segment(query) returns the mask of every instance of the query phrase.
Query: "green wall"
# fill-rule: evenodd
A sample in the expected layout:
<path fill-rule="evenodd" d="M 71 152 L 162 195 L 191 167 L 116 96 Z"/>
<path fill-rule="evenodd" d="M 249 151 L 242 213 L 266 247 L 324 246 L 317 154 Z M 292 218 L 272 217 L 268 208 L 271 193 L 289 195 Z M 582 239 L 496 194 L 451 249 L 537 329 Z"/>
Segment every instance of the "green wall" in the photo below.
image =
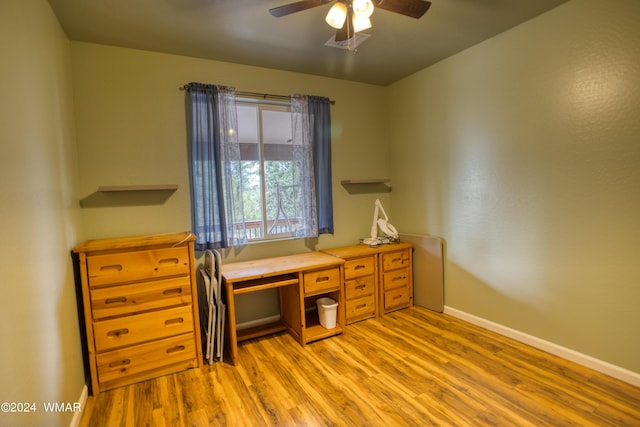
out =
<path fill-rule="evenodd" d="M 392 174 L 394 189 L 392 196 L 394 220 L 404 231 L 437 235 L 446 238 L 446 305 L 627 369 L 640 374 L 640 340 L 636 339 L 640 316 L 640 84 L 640 2 L 633 0 L 573 0 L 543 15 L 394 84 L 389 89 L 393 147 Z"/>
<path fill-rule="evenodd" d="M 72 42 L 74 86 L 81 186 L 80 195 L 88 206 L 81 209 L 87 238 L 95 238 L 191 230 L 190 201 L 185 119 L 184 93 L 178 88 L 191 81 L 229 85 L 239 90 L 279 94 L 302 93 L 326 96 L 336 101 L 332 111 L 332 126 L 335 235 L 322 235 L 316 240 L 298 240 L 273 243 L 252 244 L 240 250 L 224 251 L 225 263 L 237 260 L 282 255 L 355 243 L 369 234 L 374 200 L 379 197 L 384 203 L 388 203 L 390 194 L 379 187 L 348 189 L 339 184 L 342 179 L 388 177 L 390 169 L 385 121 L 384 88 L 376 86 L 301 74 L 193 58 L 77 42 Z M 165 200 L 141 206 L 120 206 L 121 200 L 99 198 L 95 193 L 99 185 L 178 184 L 178 190 Z M 249 302 L 239 304 L 238 322 L 252 320 L 279 313 L 275 291 L 245 297 Z"/>
<path fill-rule="evenodd" d="M 69 43 L 47 3 L 41 1 L 3 0 L 0 4 L 0 137 L 0 279 L 2 294 L 0 301 L 0 402 L 35 403 L 35 413 L 0 413 L 0 426 L 46 426 L 69 425 L 74 414 L 70 412 L 46 413 L 42 404 L 51 401 L 73 404 L 79 400 L 85 383 L 70 249 L 82 238 L 76 192 L 77 184 Z"/>

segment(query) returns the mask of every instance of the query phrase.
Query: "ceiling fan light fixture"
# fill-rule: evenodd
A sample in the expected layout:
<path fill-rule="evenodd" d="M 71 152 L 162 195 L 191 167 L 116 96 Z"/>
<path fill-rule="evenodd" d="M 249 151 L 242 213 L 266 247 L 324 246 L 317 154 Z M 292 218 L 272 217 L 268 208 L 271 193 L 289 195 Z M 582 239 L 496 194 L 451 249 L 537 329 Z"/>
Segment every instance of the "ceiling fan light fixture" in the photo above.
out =
<path fill-rule="evenodd" d="M 354 15 L 352 20 L 353 28 L 353 32 L 357 33 L 358 32 L 371 28 L 372 24 L 370 18 L 366 16 L 360 16 Z"/>
<path fill-rule="evenodd" d="M 372 14 L 374 10 L 373 4 L 371 0 L 353 0 L 352 7 L 354 15 L 360 18 L 369 18 Z"/>
<path fill-rule="evenodd" d="M 330 26 L 337 29 L 341 29 L 343 26 L 347 16 L 347 7 L 344 3 L 340 2 L 336 2 L 331 8 L 327 14 L 325 20 Z"/>

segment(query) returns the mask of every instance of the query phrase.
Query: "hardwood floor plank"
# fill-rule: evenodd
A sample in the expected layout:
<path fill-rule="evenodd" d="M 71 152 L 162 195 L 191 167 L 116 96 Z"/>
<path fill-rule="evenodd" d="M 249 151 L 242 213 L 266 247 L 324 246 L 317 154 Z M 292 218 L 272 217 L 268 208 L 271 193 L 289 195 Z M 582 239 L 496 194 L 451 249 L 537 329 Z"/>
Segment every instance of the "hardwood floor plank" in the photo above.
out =
<path fill-rule="evenodd" d="M 81 426 L 326 426 L 576 426 L 640 426 L 640 389 L 607 376 L 444 314 L 416 307 L 349 325 L 343 335 L 301 346 L 286 332 L 240 343 L 238 366 L 221 363 L 166 376 L 90 396 L 84 409 Z"/>

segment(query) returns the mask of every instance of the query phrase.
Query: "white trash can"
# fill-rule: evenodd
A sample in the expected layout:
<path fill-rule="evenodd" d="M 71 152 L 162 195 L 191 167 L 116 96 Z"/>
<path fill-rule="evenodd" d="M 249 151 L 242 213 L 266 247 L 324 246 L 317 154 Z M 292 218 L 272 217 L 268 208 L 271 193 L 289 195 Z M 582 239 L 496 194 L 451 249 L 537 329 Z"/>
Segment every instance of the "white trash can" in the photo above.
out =
<path fill-rule="evenodd" d="M 336 327 L 336 322 L 338 302 L 332 299 L 327 297 L 322 297 L 324 298 L 319 298 L 316 302 L 319 317 L 320 325 L 327 329 L 332 329 Z"/>

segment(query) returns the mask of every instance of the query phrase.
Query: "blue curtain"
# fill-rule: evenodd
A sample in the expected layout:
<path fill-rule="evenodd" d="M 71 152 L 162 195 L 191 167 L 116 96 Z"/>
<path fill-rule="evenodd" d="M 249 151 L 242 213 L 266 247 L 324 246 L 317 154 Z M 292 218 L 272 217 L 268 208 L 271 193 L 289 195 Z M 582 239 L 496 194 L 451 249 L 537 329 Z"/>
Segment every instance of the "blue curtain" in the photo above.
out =
<path fill-rule="evenodd" d="M 241 165 L 236 133 L 228 130 L 237 128 L 235 105 L 235 93 L 232 88 L 196 83 L 185 85 L 186 95 L 187 138 L 189 147 L 192 202 L 192 223 L 196 237 L 195 248 L 199 250 L 223 248 L 247 243 L 242 210 Z"/>
<path fill-rule="evenodd" d="M 332 189 L 331 148 L 331 134 L 330 101 L 327 97 L 309 96 L 308 99 L 309 104 L 308 109 L 310 118 L 314 168 L 316 187 L 316 192 L 318 215 L 318 234 L 334 234 L 333 212 Z"/>

